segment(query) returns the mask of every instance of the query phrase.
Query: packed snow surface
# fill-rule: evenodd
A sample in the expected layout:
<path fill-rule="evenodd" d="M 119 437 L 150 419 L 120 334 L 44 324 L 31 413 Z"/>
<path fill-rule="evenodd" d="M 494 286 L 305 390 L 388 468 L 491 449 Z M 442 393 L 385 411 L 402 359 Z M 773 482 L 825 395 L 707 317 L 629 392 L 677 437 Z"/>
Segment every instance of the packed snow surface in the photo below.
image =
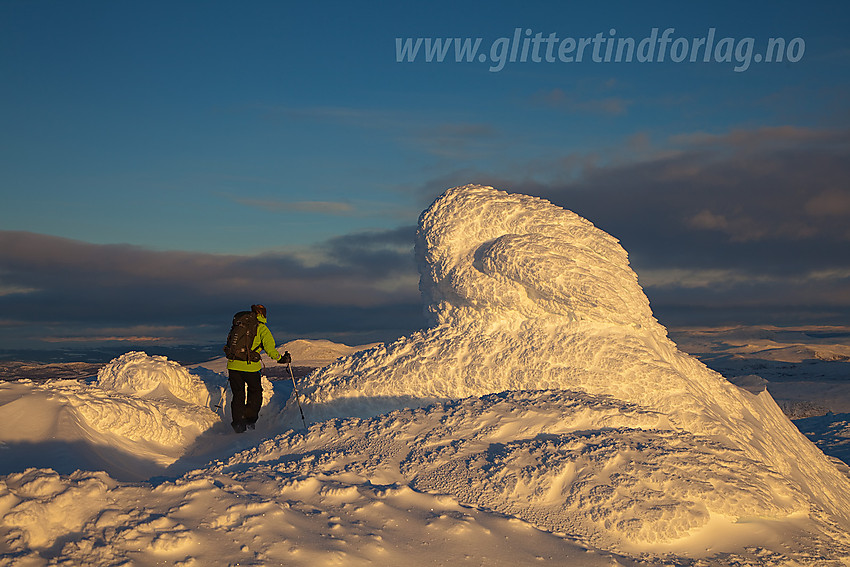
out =
<path fill-rule="evenodd" d="M 0 419 L 28 425 L 3 432 L 3 449 L 26 462 L 7 466 L 0 484 L 0 565 L 157 565 L 314 565 L 547 564 L 570 565 L 847 565 L 850 561 L 850 482 L 782 413 L 755 375 L 741 389 L 677 348 L 656 320 L 619 243 L 583 218 L 543 200 L 475 185 L 450 189 L 421 215 L 416 245 L 422 295 L 431 321 L 430 329 L 329 362 L 299 384 L 301 406 L 312 426 L 303 431 L 291 384 L 264 382 L 265 405 L 257 430 L 241 436 L 229 432 L 223 376 L 206 367 L 190 371 L 159 357 L 130 352 L 103 369 L 94 384 L 12 382 L 0 385 Z M 85 438 L 87 447 L 102 447 L 113 461 L 133 454 L 147 469 L 129 458 L 108 473 L 62 470 L 23 448 L 57 450 L 67 440 Z M 124 483 L 147 474 L 165 474 L 149 483 Z M 96 470 L 93 457 L 78 468 Z"/>

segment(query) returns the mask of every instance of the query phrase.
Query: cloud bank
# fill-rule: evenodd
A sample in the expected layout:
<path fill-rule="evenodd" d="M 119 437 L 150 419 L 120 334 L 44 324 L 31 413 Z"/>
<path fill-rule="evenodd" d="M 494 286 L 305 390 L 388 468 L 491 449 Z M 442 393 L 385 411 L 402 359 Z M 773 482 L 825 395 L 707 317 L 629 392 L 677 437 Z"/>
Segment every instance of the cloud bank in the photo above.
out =
<path fill-rule="evenodd" d="M 376 332 L 417 327 L 421 320 L 413 254 L 413 226 L 382 232 L 359 233 L 329 240 L 310 254 L 279 253 L 245 256 L 173 251 L 155 251 L 128 245 L 101 245 L 28 232 L 0 231 L 0 307 L 8 324 L 0 328 L 6 346 L 20 342 L 32 347 L 41 341 L 92 339 L 113 340 L 118 336 L 148 336 L 158 331 L 168 340 L 195 342 L 217 336 L 234 311 L 262 301 L 269 309 L 271 321 L 277 315 L 277 329 L 291 329 L 292 333 Z"/>

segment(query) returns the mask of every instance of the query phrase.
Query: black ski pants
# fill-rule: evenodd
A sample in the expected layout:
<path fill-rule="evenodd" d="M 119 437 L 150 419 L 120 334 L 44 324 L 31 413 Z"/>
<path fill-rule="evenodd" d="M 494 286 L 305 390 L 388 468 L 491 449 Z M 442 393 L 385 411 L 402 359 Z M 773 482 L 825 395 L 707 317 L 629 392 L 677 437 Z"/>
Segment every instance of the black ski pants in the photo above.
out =
<path fill-rule="evenodd" d="M 233 425 L 243 424 L 248 425 L 256 423 L 262 403 L 262 389 L 260 371 L 251 372 L 236 370 L 229 370 L 229 381 L 233 397 L 231 405 Z M 246 396 L 246 386 L 247 388 L 247 399 Z"/>

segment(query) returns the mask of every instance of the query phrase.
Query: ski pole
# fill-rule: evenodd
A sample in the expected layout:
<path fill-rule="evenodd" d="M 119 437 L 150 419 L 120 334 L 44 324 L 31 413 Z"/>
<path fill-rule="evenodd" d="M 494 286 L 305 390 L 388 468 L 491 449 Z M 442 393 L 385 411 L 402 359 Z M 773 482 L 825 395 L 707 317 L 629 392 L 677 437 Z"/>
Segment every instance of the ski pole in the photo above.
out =
<path fill-rule="evenodd" d="M 287 365 L 292 380 L 293 386 L 294 391 L 297 404 L 298 405 L 303 424 L 305 429 L 307 429 L 306 422 L 304 415 L 303 410 L 300 403 L 298 389 L 297 391 L 296 383 L 293 372 L 291 366 L 291 362 L 288 362 Z"/>
<path fill-rule="evenodd" d="M 219 403 L 215 406 L 216 413 L 218 413 L 217 409 L 223 409 L 224 402 L 225 396 L 225 388 L 222 386 L 220 386 L 220 399 Z"/>

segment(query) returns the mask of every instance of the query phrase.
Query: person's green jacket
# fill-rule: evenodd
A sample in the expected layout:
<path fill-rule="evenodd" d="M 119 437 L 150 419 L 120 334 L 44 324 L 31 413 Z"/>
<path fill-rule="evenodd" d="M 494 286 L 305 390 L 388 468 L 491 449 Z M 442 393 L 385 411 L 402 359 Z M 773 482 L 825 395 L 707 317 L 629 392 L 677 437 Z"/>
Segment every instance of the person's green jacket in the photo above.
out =
<path fill-rule="evenodd" d="M 266 324 L 267 319 L 263 316 L 257 313 L 258 325 L 258 329 L 252 345 L 252 350 L 257 350 L 261 344 L 263 349 L 273 360 L 279 360 L 282 355 L 276 350 L 274 339 Z M 261 361 L 251 362 L 239 360 L 232 360 L 228 359 L 227 366 L 227 370 L 235 370 L 251 372 L 259 371 L 263 368 Z"/>

